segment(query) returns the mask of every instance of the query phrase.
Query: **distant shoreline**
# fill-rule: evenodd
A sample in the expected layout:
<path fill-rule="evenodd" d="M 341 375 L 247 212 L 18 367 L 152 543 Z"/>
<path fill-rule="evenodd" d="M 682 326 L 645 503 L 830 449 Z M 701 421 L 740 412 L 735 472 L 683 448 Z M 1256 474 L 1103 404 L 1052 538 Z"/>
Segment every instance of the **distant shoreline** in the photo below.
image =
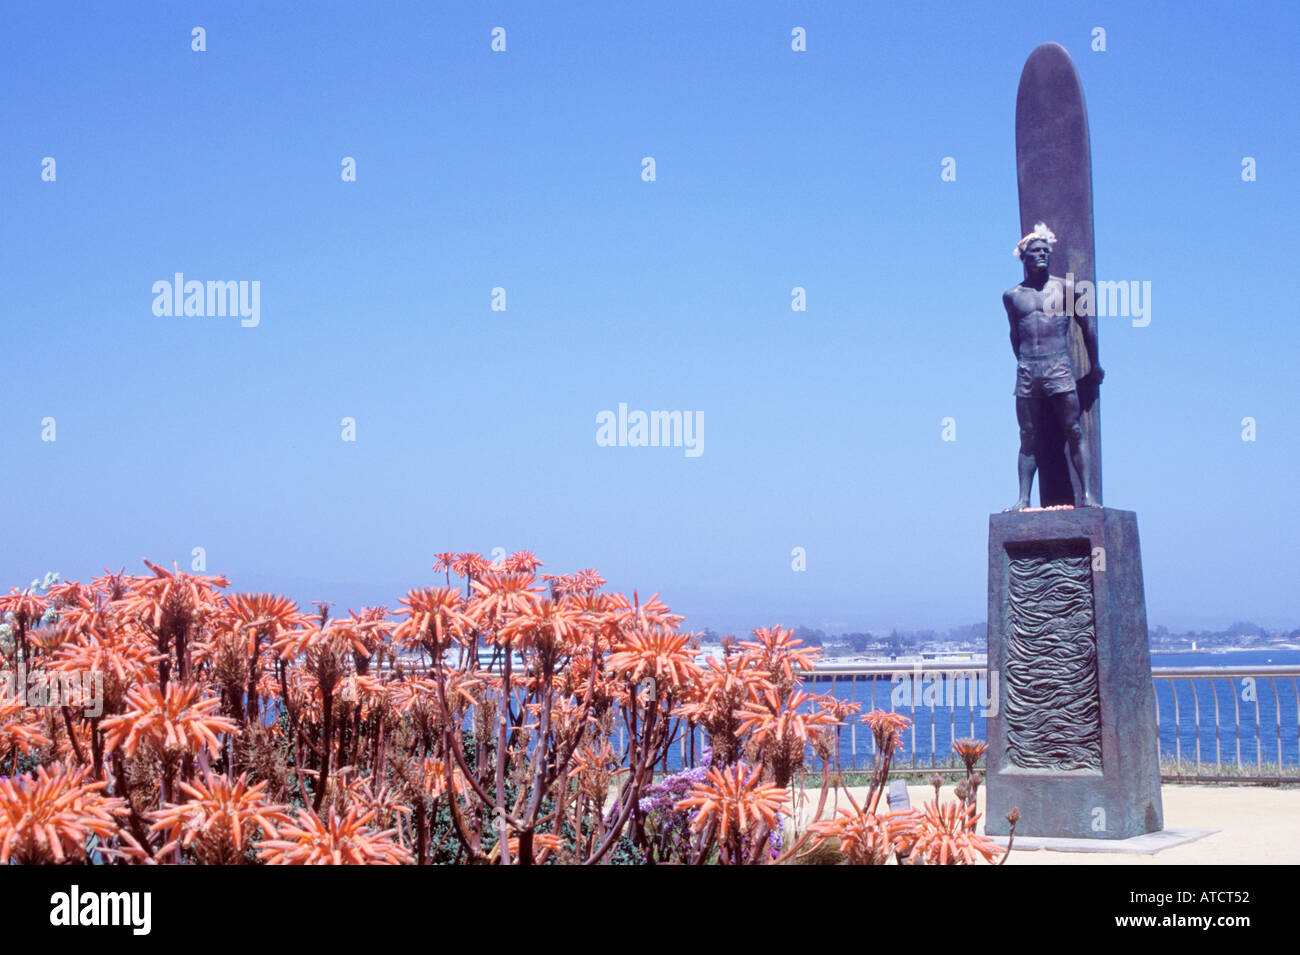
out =
<path fill-rule="evenodd" d="M 1274 644 L 1261 647 L 1214 647 L 1200 648 L 1158 649 L 1152 648 L 1151 652 L 1163 654 L 1208 654 L 1243 652 L 1273 652 L 1300 651 L 1300 644 Z"/>
<path fill-rule="evenodd" d="M 890 665 L 908 667 L 916 665 L 982 667 L 988 665 L 986 648 L 937 652 L 921 651 L 888 656 L 877 654 L 856 654 L 819 657 L 815 662 L 814 669 L 827 669 L 839 667 Z M 1289 644 L 1260 647 L 1241 646 L 1198 648 L 1181 647 L 1171 649 L 1151 648 L 1150 653 L 1154 656 L 1217 656 L 1246 653 L 1300 653 L 1300 644 Z M 721 647 L 709 644 L 701 648 L 703 655 L 721 658 Z"/>

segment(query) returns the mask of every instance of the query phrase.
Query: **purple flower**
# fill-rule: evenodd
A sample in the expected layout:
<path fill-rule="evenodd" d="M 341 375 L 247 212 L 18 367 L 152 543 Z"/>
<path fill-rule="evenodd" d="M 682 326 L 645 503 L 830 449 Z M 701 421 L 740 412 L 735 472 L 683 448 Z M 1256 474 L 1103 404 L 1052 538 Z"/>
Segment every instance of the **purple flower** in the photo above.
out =
<path fill-rule="evenodd" d="M 773 827 L 769 835 L 768 842 L 771 856 L 774 860 L 779 857 L 781 853 L 780 851 L 783 845 L 783 828 L 781 824 L 782 815 L 778 813 L 778 821 L 777 825 Z"/>

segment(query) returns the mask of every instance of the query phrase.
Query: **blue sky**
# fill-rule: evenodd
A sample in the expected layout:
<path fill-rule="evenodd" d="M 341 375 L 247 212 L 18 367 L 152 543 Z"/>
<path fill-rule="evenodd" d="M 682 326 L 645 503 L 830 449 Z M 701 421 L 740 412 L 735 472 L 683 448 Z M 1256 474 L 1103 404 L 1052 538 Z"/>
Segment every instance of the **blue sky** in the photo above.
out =
<path fill-rule="evenodd" d="M 984 617 L 987 519 L 1015 496 L 1014 366 L 999 294 L 1020 279 L 1013 118 L 1020 66 L 1037 43 L 1057 39 L 1074 55 L 1087 97 L 1092 137 L 1098 278 L 1152 282 L 1151 324 L 1101 319 L 1102 431 L 1106 504 L 1138 512 L 1151 624 L 1216 629 L 1242 616 L 1279 628 L 1299 625 L 1297 306 L 1286 281 L 1299 254 L 1294 6 L 1109 5 L 793 4 L 232 4 L 12 7 L 3 13 L 0 270 L 8 316 L 0 408 L 7 500 L 0 582 L 20 585 L 51 568 L 74 580 L 149 559 L 188 566 L 194 546 L 239 589 L 273 589 L 355 608 L 430 582 L 438 550 L 533 549 L 554 573 L 597 566 L 617 589 L 657 591 L 694 626 L 736 631 L 777 622 L 834 629 L 948 627 Z M 191 279 L 260 281 L 262 320 L 154 316 L 152 285 L 178 272 Z M 618 407 L 703 412 L 705 451 L 597 446 L 596 414 Z M 791 311 L 792 287 L 807 289 L 807 312 Z M 356 158 L 357 182 L 341 181 L 342 157 Z M 940 181 L 944 156 L 957 159 L 957 181 Z M 793 27 L 806 28 L 807 52 L 790 50 Z M 1256 158 L 1258 181 L 1241 181 L 1244 156 Z M 206 52 L 191 51 L 192 27 L 206 29 Z M 942 418 L 956 419 L 957 441 L 941 441 Z M 506 52 L 489 49 L 495 26 L 506 28 Z M 642 157 L 655 157 L 656 182 L 641 180 Z M 1106 28 L 1106 51 L 1090 50 L 1093 27 Z M 807 570 L 791 570 L 792 548 L 806 548 Z M 493 287 L 506 288 L 506 311 L 490 309 Z M 1242 418 L 1256 419 L 1257 441 L 1242 441 Z M 54 156 L 57 180 L 42 182 L 42 159 Z M 343 417 L 356 419 L 356 441 L 341 440 Z M 56 419 L 56 441 L 42 441 L 44 418 Z"/>

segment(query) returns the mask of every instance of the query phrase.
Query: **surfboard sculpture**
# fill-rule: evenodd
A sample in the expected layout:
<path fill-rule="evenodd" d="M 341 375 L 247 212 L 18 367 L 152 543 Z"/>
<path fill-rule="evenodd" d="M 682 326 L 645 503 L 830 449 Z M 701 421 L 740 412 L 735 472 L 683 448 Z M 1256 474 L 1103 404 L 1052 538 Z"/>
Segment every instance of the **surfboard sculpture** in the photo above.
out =
<path fill-rule="evenodd" d="M 1082 87 L 1073 62 L 1063 46 L 1050 41 L 1035 48 L 1022 70 L 1017 96 L 1015 129 L 1021 236 L 1028 234 L 1039 221 L 1045 223 L 1058 237 L 1052 251 L 1052 275 L 1095 283 L 1093 216 L 1090 139 Z M 1041 402 L 1036 418 L 1038 482 L 1040 507 L 1067 504 L 1082 505 L 1082 481 L 1072 472 L 1059 419 Z M 1087 375 L 1091 368 L 1080 331 L 1072 325 L 1068 344 L 1082 412 L 1080 420 L 1090 451 L 1090 485 L 1097 503 L 1102 503 L 1099 387 Z M 1087 318 L 1096 333 L 1095 314 Z"/>

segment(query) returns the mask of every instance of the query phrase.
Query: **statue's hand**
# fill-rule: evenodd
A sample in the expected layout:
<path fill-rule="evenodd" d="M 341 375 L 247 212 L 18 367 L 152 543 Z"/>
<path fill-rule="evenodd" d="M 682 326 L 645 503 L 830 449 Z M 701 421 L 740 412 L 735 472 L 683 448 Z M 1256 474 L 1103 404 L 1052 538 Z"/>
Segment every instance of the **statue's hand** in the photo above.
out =
<path fill-rule="evenodd" d="M 1088 374 L 1094 384 L 1099 385 L 1101 384 L 1104 378 L 1104 370 L 1098 365 L 1094 365 Z"/>

